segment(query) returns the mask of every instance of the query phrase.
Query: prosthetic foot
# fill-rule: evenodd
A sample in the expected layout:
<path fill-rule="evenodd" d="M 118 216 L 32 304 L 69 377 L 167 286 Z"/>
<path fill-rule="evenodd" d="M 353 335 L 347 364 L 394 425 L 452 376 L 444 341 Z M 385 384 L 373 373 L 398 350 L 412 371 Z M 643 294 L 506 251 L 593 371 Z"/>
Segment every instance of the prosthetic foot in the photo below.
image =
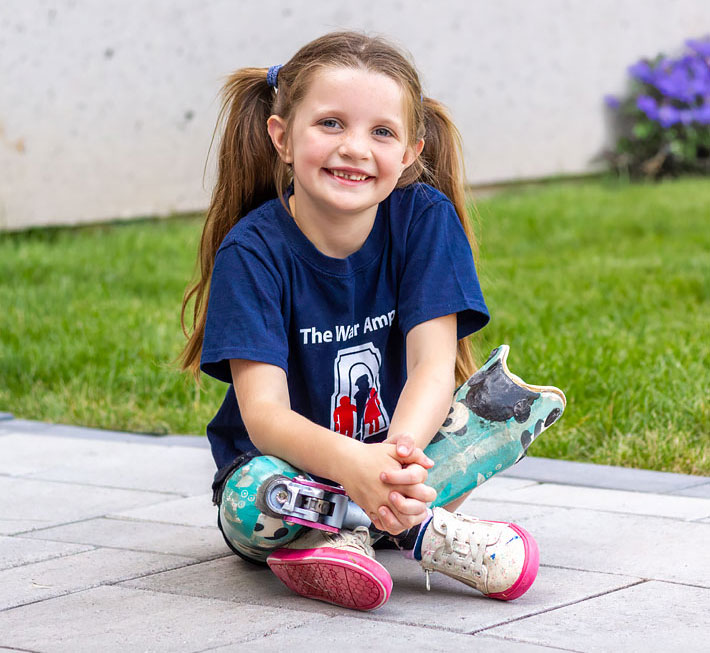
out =
<path fill-rule="evenodd" d="M 510 346 L 502 345 L 493 351 L 485 364 L 472 377 L 456 390 L 448 417 L 424 453 L 435 461 L 435 466 L 429 471 L 427 483 L 437 490 L 438 495 L 434 505 L 444 506 L 520 460 L 525 454 L 530 444 L 545 430 L 559 419 L 566 405 L 566 399 L 562 391 L 555 387 L 530 385 L 511 373 L 506 365 Z"/>

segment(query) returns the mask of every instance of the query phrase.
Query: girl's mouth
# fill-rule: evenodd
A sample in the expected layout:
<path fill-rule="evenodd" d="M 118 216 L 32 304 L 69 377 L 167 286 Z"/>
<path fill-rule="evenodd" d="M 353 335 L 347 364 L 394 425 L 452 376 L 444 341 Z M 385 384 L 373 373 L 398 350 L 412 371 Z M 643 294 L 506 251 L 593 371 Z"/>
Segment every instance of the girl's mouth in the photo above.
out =
<path fill-rule="evenodd" d="M 336 178 L 339 182 L 349 184 L 355 184 L 364 182 L 373 179 L 374 177 L 361 172 L 349 171 L 337 169 L 324 169 L 329 175 Z"/>

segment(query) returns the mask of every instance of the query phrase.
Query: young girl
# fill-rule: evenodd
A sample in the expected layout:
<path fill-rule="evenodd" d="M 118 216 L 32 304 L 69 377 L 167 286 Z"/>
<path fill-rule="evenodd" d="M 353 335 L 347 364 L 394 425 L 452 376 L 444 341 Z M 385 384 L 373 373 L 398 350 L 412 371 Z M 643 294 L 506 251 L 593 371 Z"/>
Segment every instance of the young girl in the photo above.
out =
<path fill-rule="evenodd" d="M 473 238 L 466 211 L 459 137 L 442 104 L 423 96 L 417 73 L 405 56 L 383 39 L 345 32 L 326 35 L 306 45 L 286 65 L 237 70 L 225 85 L 218 178 L 202 235 L 199 259 L 200 278 L 186 293 L 183 309 L 194 299 L 194 327 L 183 355 L 183 367 L 199 374 L 199 369 L 229 384 L 222 406 L 207 430 L 217 470 L 213 487 L 219 510 L 218 523 L 232 551 L 249 561 L 267 564 L 294 592 L 355 609 L 376 609 L 388 599 L 392 584 L 388 572 L 375 560 L 372 542 L 386 535 L 428 571 L 441 571 L 495 598 L 514 599 L 530 588 L 537 571 L 537 546 L 529 534 L 514 524 L 481 521 L 449 512 L 464 500 L 446 491 L 455 476 L 474 477 L 469 488 L 504 467 L 486 468 L 490 461 L 456 467 L 446 455 L 431 460 L 423 451 L 445 421 L 458 417 L 450 402 L 455 387 L 476 371 L 467 337 L 490 320 L 476 275 L 472 253 Z M 333 534 L 283 521 L 263 512 L 259 491 L 272 476 L 304 474 L 336 483 L 371 517 L 372 526 Z M 525 424 L 535 424 L 540 398 L 529 399 Z M 429 469 L 440 472 L 434 488 L 426 484 Z"/>

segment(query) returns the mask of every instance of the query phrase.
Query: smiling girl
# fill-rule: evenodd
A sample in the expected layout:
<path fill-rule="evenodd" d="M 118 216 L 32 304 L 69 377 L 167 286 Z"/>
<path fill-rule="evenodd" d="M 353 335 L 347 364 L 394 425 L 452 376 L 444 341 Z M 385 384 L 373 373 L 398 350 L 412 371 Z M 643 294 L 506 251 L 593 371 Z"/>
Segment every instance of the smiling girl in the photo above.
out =
<path fill-rule="evenodd" d="M 450 512 L 463 498 L 442 507 L 443 498 L 425 482 L 434 462 L 423 452 L 447 417 L 454 389 L 476 370 L 467 337 L 490 320 L 472 258 L 473 237 L 465 205 L 460 143 L 457 132 L 441 104 L 423 95 L 416 70 L 402 53 L 385 40 L 344 32 L 329 34 L 306 45 L 285 65 L 237 70 L 225 84 L 218 177 L 201 240 L 198 281 L 187 290 L 182 311 L 194 299 L 194 326 L 183 354 L 183 367 L 198 374 L 200 370 L 229 384 L 224 402 L 207 429 L 217 469 L 213 486 L 219 525 L 231 550 L 251 562 L 266 563 L 291 589 L 306 596 L 357 609 L 379 608 L 389 597 L 393 582 L 374 556 L 372 542 L 387 536 L 428 571 L 441 571 L 495 598 L 514 599 L 530 587 L 537 571 L 537 548 L 531 536 L 514 524 L 483 521 Z M 257 506 L 260 486 L 277 473 L 291 477 L 299 473 L 336 482 L 372 518 L 372 526 L 333 534 L 292 524 L 262 513 Z"/>

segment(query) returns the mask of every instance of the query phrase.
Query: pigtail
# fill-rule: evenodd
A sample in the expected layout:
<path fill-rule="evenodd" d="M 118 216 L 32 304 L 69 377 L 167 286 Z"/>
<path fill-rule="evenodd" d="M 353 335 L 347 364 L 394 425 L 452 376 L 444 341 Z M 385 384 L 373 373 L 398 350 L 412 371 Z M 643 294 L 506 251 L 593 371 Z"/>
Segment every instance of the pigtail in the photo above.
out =
<path fill-rule="evenodd" d="M 478 259 L 478 249 L 471 218 L 466 205 L 465 179 L 462 142 L 461 137 L 448 112 L 442 104 L 431 98 L 422 98 L 422 105 L 424 113 L 425 137 L 425 145 L 419 158 L 422 166 L 420 179 L 438 189 L 450 199 L 458 215 L 471 246 L 474 258 Z M 471 337 L 458 341 L 456 366 L 455 370 L 457 386 L 461 384 L 477 370 Z"/>
<path fill-rule="evenodd" d="M 245 68 L 237 71 L 229 77 L 222 91 L 223 100 L 213 140 L 221 125 L 222 134 L 217 167 L 217 179 L 207 213 L 199 247 L 196 280 L 185 290 L 181 312 L 181 326 L 188 341 L 179 359 L 181 369 L 190 371 L 199 379 L 199 365 L 203 342 L 210 280 L 217 250 L 230 229 L 252 209 L 277 196 L 274 180 L 279 159 L 267 133 L 267 121 L 272 112 L 273 90 L 266 82 L 267 69 Z M 186 326 L 187 305 L 193 300 L 191 333 Z"/>

